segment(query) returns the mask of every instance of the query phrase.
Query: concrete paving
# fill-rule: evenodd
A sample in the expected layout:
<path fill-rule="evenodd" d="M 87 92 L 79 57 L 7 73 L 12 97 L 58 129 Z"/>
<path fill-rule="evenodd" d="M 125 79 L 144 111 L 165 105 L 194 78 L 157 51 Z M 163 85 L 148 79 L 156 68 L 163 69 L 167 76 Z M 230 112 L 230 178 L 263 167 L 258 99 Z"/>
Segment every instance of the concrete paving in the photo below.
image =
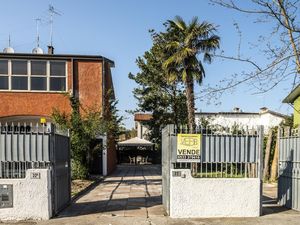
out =
<path fill-rule="evenodd" d="M 97 213 L 108 216 L 139 217 L 148 218 L 155 216 L 164 216 L 164 211 L 162 206 L 161 187 L 161 167 L 152 165 L 140 166 L 120 165 L 112 176 L 108 177 L 96 187 L 88 193 L 79 199 L 59 215 L 59 218 L 93 214 Z"/>
<path fill-rule="evenodd" d="M 192 219 L 173 219 L 166 216 L 162 206 L 161 189 L 161 170 L 160 166 L 149 165 L 145 166 L 122 166 L 121 164 L 112 176 L 108 177 L 102 182 L 72 204 L 57 217 L 48 221 L 35 221 L 17 222 L 18 225 L 29 225 L 33 224 L 44 225 L 60 224 L 81 225 L 97 224 L 102 225 L 165 225 L 192 225 L 197 224 L 206 225 L 224 225 L 228 224 L 239 225 L 259 225 L 261 224 L 280 225 L 284 224 L 289 225 L 300 225 L 300 212 L 298 212 L 281 207 L 276 204 L 276 185 L 272 184 L 264 184 L 264 196 L 263 200 L 264 204 L 263 212 L 263 216 L 256 218 L 224 218 Z"/>

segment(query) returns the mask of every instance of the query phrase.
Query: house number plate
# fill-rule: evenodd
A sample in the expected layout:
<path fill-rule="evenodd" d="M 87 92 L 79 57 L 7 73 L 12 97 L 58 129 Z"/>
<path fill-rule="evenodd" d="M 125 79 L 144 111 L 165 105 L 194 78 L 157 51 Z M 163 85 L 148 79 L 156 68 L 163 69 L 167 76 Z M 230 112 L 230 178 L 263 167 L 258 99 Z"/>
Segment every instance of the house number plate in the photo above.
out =
<path fill-rule="evenodd" d="M 38 172 L 31 172 L 30 177 L 32 179 L 40 179 L 41 178 L 41 174 Z"/>

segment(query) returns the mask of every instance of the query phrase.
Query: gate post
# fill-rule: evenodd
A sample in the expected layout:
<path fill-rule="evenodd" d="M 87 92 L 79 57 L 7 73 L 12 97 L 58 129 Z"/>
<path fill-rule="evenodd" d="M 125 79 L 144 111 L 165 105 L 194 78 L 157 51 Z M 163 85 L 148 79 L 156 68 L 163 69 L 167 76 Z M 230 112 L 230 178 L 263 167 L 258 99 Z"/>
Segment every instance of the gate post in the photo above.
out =
<path fill-rule="evenodd" d="M 171 136 L 174 132 L 174 127 L 176 126 L 168 124 L 162 131 L 162 193 L 163 205 L 168 215 L 170 214 L 170 176 L 172 164 L 171 163 Z"/>
<path fill-rule="evenodd" d="M 263 156 L 264 138 L 264 128 L 263 126 L 259 126 L 258 129 L 259 140 L 258 153 L 258 177 L 260 181 L 260 215 L 262 215 L 262 204 L 263 186 Z"/>
<path fill-rule="evenodd" d="M 103 176 L 107 176 L 107 136 L 106 134 L 102 136 L 103 144 L 102 157 L 102 161 L 103 169 L 102 167 L 103 175 Z"/>

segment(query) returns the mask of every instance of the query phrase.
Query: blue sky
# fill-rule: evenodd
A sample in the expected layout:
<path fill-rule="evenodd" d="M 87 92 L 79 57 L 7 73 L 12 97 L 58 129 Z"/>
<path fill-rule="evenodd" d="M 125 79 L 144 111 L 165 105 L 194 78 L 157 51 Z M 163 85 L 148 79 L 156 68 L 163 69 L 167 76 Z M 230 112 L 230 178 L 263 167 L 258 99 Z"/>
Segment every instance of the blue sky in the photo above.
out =
<path fill-rule="evenodd" d="M 267 33 L 270 29 L 267 24 L 263 25 L 254 24 L 251 17 L 218 7 L 210 5 L 207 0 L 153 0 L 149 1 L 135 0 L 111 0 L 107 1 L 99 0 L 78 0 L 74 1 L 66 0 L 47 1 L 43 0 L 28 0 L 24 1 L 14 0 L 1 0 L 0 5 L 1 9 L 0 20 L 0 48 L 6 47 L 9 33 L 11 37 L 12 44 L 16 52 L 30 52 L 35 45 L 35 37 L 36 31 L 35 18 L 41 18 L 43 22 L 40 26 L 41 46 L 45 51 L 49 40 L 48 5 L 51 4 L 63 15 L 54 17 L 54 45 L 56 53 L 93 54 L 100 54 L 115 61 L 116 67 L 112 70 L 116 95 L 119 100 L 119 108 L 124 116 L 128 118 L 124 124 L 129 128 L 133 126 L 133 119 L 131 115 L 125 113 L 125 110 L 133 110 L 136 106 L 136 102 L 132 94 L 132 89 L 136 86 L 134 82 L 128 79 L 128 72 L 136 73 L 138 69 L 135 63 L 135 59 L 151 47 L 151 41 L 148 29 L 163 30 L 162 24 L 168 19 L 172 19 L 177 14 L 188 20 L 197 15 L 201 21 L 205 20 L 218 25 L 218 34 L 221 38 L 221 49 L 230 55 L 235 55 L 237 51 L 238 35 L 232 23 L 239 22 L 241 31 L 243 32 L 242 51 L 244 55 L 251 55 L 260 61 L 264 61 L 264 56 L 252 51 L 249 47 L 249 42 L 254 42 L 260 34 Z M 196 105 L 199 111 L 228 111 L 237 106 L 246 111 L 258 111 L 260 107 L 265 106 L 283 113 L 293 113 L 290 106 L 280 103 L 290 90 L 290 81 L 286 81 L 271 92 L 254 96 L 246 85 L 241 86 L 232 93 L 228 93 L 220 99 L 221 105 L 210 104 L 197 100 Z M 215 59 L 212 64 L 205 66 L 207 76 L 204 84 L 214 84 L 234 73 L 249 67 L 244 64 Z M 195 92 L 199 92 L 201 87 L 197 86 Z"/>

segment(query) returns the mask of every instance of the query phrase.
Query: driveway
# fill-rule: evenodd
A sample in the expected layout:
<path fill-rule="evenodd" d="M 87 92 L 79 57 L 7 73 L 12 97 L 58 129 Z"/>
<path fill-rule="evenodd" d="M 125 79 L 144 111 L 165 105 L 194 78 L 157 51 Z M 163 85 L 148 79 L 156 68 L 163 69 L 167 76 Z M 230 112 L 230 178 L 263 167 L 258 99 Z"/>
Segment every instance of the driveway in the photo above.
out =
<path fill-rule="evenodd" d="M 88 193 L 79 199 L 59 215 L 59 217 L 69 217 L 99 213 L 110 216 L 141 217 L 148 218 L 154 216 L 164 216 L 164 211 L 162 206 L 161 187 L 161 170 L 160 166 L 149 165 L 145 166 L 132 166 L 128 165 L 124 166 L 120 165 L 112 176 L 108 177 L 96 187 Z"/>
<path fill-rule="evenodd" d="M 264 200 L 263 216 L 256 218 L 237 218 L 181 219 L 174 219 L 164 216 L 164 211 L 162 206 L 161 189 L 161 167 L 152 165 L 142 166 L 124 166 L 120 165 L 113 175 L 107 178 L 64 210 L 58 217 L 48 221 L 34 221 L 18 222 L 17 225 L 29 225 L 33 224 L 46 225 L 59 224 L 82 225 L 96 224 L 103 225 L 166 225 L 193 225 L 197 224 L 206 225 L 222 225 L 226 224 L 243 225 L 252 225 L 261 224 L 280 225 L 284 224 L 293 225 L 300 225 L 300 212 L 298 212 L 281 207 L 276 204 L 276 186 L 269 184 L 264 185 Z"/>

